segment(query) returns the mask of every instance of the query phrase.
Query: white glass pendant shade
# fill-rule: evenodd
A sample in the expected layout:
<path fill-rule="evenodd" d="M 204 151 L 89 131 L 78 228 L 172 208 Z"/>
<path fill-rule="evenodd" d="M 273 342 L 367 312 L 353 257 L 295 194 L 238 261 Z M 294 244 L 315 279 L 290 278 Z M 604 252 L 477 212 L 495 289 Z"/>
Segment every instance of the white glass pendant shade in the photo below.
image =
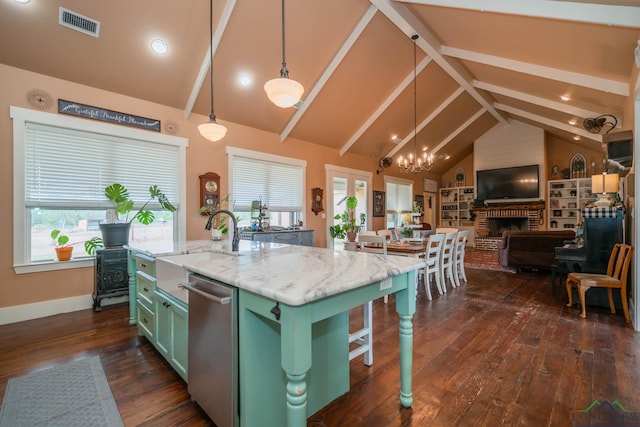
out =
<path fill-rule="evenodd" d="M 264 88 L 269 100 L 279 107 L 284 108 L 288 108 L 293 106 L 298 102 L 299 102 L 304 91 L 303 86 L 297 81 L 287 78 L 276 78 L 265 83 Z"/>
<path fill-rule="evenodd" d="M 221 125 L 214 121 L 209 121 L 209 122 L 198 125 L 198 129 L 201 135 L 208 140 L 215 142 L 220 140 L 226 135 L 227 129 L 225 126 Z"/>

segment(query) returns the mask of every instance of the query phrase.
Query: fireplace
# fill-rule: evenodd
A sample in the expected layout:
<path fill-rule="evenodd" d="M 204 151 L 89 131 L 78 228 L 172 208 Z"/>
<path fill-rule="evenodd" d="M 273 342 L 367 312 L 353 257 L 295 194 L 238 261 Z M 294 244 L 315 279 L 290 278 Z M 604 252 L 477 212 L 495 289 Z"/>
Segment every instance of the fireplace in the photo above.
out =
<path fill-rule="evenodd" d="M 510 217 L 508 218 L 487 218 L 487 225 L 489 232 L 487 237 L 501 237 L 504 231 L 510 230 L 523 231 L 528 231 L 528 217 Z"/>
<path fill-rule="evenodd" d="M 532 202 L 530 203 L 521 203 L 497 204 L 486 206 L 474 207 L 474 211 L 477 215 L 474 224 L 477 235 L 475 241 L 475 245 L 476 249 L 497 251 L 500 243 L 503 231 L 508 230 L 536 231 L 543 220 L 542 214 L 545 207 L 544 202 Z"/>

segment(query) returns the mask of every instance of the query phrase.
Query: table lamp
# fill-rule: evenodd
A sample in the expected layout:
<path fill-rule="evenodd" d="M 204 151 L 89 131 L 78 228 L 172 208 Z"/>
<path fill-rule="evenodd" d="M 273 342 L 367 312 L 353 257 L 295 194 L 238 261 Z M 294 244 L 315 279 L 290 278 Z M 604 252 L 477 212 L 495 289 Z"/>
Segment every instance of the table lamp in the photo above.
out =
<path fill-rule="evenodd" d="M 597 195 L 598 199 L 593 203 L 594 207 L 611 207 L 615 202 L 609 193 L 617 193 L 618 189 L 619 178 L 619 174 L 610 174 L 604 173 L 600 175 L 592 175 L 591 179 L 592 183 L 592 193 Z"/>

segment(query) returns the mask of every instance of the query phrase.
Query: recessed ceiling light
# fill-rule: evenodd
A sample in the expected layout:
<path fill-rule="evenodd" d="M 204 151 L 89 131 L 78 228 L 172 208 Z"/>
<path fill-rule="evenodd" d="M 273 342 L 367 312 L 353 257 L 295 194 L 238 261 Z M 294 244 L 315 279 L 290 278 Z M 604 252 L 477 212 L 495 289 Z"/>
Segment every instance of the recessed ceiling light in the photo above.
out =
<path fill-rule="evenodd" d="M 580 136 L 576 135 L 574 135 L 573 139 L 577 141 L 581 139 Z"/>
<path fill-rule="evenodd" d="M 164 54 L 168 52 L 168 47 L 167 43 L 163 40 L 159 39 L 155 39 L 151 42 L 151 46 L 153 50 L 153 51 L 159 54 Z"/>
<path fill-rule="evenodd" d="M 572 119 L 568 121 L 569 124 L 573 126 L 574 125 L 578 122 L 574 119 Z"/>
<path fill-rule="evenodd" d="M 560 98 L 564 101 L 566 102 L 572 99 L 567 95 L 562 95 Z"/>
<path fill-rule="evenodd" d="M 253 79 L 251 75 L 247 73 L 241 73 L 238 77 L 238 81 L 241 87 L 248 87 L 252 85 L 253 81 Z"/>
<path fill-rule="evenodd" d="M 15 0 L 17 3 L 26 4 L 30 2 L 30 0 Z"/>

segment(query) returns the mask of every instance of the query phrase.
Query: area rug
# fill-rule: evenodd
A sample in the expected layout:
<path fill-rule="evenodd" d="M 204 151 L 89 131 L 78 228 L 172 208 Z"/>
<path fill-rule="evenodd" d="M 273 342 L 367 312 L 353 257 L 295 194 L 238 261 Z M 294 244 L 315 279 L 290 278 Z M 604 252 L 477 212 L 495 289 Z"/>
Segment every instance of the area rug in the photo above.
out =
<path fill-rule="evenodd" d="M 95 356 L 25 376 L 9 379 L 0 415 L 0 427 L 37 426 L 57 426 L 72 427 L 103 426 L 107 427 L 124 426 L 103 370 L 99 357 Z"/>
<path fill-rule="evenodd" d="M 517 273 L 517 269 L 512 267 L 504 267 L 499 264 L 498 259 L 498 251 L 489 251 L 479 250 L 472 248 L 465 248 L 465 256 L 464 260 L 465 268 L 487 270 L 491 270 L 502 271 L 512 273 Z"/>

